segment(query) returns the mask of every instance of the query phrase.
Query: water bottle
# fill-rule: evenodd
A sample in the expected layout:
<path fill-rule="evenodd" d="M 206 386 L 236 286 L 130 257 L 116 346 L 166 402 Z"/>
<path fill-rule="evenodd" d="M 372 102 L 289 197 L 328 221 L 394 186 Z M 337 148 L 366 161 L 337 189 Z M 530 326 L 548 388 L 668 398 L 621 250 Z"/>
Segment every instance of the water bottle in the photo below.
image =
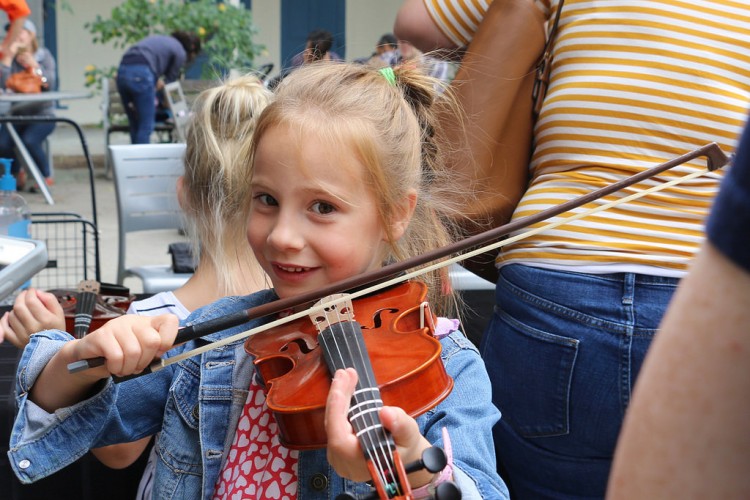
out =
<path fill-rule="evenodd" d="M 16 188 L 16 180 L 11 173 L 11 164 L 13 160 L 4 158 L 0 158 L 0 163 L 4 168 L 4 173 L 0 180 L 0 235 L 6 235 L 19 238 L 31 238 L 31 215 L 30 210 L 24 198 L 17 193 Z M 3 301 L 3 305 L 12 305 L 15 299 L 16 292 L 8 297 Z M 21 289 L 26 288 L 30 285 L 30 281 L 22 285 Z"/>

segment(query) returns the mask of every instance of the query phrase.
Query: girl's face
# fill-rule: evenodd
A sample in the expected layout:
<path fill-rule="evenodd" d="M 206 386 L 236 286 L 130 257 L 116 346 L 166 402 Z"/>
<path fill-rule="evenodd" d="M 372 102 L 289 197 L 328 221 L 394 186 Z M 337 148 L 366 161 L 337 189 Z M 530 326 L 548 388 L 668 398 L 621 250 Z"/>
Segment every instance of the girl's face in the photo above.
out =
<path fill-rule="evenodd" d="M 249 242 L 259 262 L 272 281 L 277 294 L 282 298 L 294 296 L 381 266 L 385 252 L 387 235 L 379 220 L 376 197 L 365 181 L 365 167 L 350 148 L 344 145 L 334 148 L 322 143 L 318 135 L 313 133 L 295 134 L 284 124 L 267 129 L 258 145 L 254 165 L 251 208 L 247 233 Z M 403 232 L 398 224 L 393 237 L 399 238 Z"/>
<path fill-rule="evenodd" d="M 17 41 L 19 45 L 24 47 L 29 46 L 30 42 L 34 35 L 28 30 L 26 29 L 22 29 L 18 36 Z"/>

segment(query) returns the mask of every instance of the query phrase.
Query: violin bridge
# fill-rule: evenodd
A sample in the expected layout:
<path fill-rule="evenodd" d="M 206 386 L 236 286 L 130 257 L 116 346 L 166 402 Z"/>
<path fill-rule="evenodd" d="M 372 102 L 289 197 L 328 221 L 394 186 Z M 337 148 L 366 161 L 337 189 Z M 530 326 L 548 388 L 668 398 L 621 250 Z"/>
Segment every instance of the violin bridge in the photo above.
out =
<path fill-rule="evenodd" d="M 321 333 L 332 324 L 348 321 L 354 321 L 354 310 L 352 300 L 348 298 L 348 294 L 341 293 L 328 296 L 315 303 L 309 316 L 319 333 Z"/>

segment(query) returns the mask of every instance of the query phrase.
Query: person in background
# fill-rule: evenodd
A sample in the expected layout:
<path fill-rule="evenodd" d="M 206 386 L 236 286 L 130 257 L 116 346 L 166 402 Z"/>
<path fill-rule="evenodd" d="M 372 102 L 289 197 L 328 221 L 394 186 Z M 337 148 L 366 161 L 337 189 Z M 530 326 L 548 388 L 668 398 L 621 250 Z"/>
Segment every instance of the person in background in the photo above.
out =
<path fill-rule="evenodd" d="M 432 77 L 437 79 L 446 84 L 450 82 L 455 74 L 455 68 L 452 62 L 423 53 L 407 40 L 398 40 L 398 47 L 399 63 L 407 63 L 412 62 L 421 66 L 426 73 Z"/>
<path fill-rule="evenodd" d="M 613 500 L 641 498 L 711 498 L 734 499 L 750 498 L 750 433 L 747 425 L 750 411 L 750 265 L 750 128 L 748 126 L 740 143 L 733 166 L 729 167 L 707 222 L 707 240 L 675 293 L 643 365 L 618 441 L 606 498 Z"/>
<path fill-rule="evenodd" d="M 6 29 L 6 35 L 0 45 L 0 59 L 5 53 L 10 51 L 11 47 L 17 40 L 24 28 L 24 24 L 31 12 L 31 10 L 25 0 L 0 0 L 0 9 L 6 13 L 9 23 Z"/>
<path fill-rule="evenodd" d="M 173 292 L 164 292 L 131 304 L 128 313 L 151 315 L 158 314 L 166 307 L 169 312 L 185 318 L 192 310 L 225 296 L 266 288 L 265 276 L 259 268 L 246 244 L 244 231 L 237 231 L 237 217 L 242 218 L 240 209 L 250 167 L 247 153 L 257 117 L 270 100 L 270 94 L 256 77 L 249 75 L 228 80 L 221 85 L 204 90 L 196 101 L 187 134 L 188 138 L 185 156 L 185 174 L 178 179 L 178 196 L 192 242 L 194 255 L 199 255 L 195 272 L 183 286 Z M 11 311 L 7 311 L 0 319 L 0 341 L 7 341 L 21 349 L 28 343 L 30 335 L 46 329 L 65 329 L 65 321 L 63 311 L 55 295 L 29 287 L 18 295 Z"/>
<path fill-rule="evenodd" d="M 377 42 L 375 50 L 370 56 L 357 59 L 352 62 L 363 64 L 368 64 L 377 68 L 388 66 L 394 66 L 398 64 L 400 57 L 398 50 L 398 41 L 392 33 L 386 33 L 381 36 Z"/>
<path fill-rule="evenodd" d="M 155 125 L 157 92 L 163 88 L 165 83 L 170 83 L 178 79 L 183 68 L 191 63 L 201 51 L 201 40 L 196 34 L 183 31 L 176 31 L 169 35 L 151 35 L 131 46 L 122 57 L 117 71 L 116 84 L 128 119 L 132 144 L 148 144 Z"/>
<path fill-rule="evenodd" d="M 495 0 L 478 14 L 470 1 L 406 0 L 423 13 L 407 22 L 397 21 L 394 31 L 398 38 L 468 45 L 453 88 L 466 112 L 461 117 L 445 112 L 444 121 L 467 123 L 467 139 L 475 141 L 469 151 L 458 149 L 449 162 L 480 188 L 466 212 L 490 215 L 495 226 L 539 213 L 715 141 L 726 151 L 733 151 L 745 123 L 750 102 L 750 39 L 735 36 L 750 31 L 750 7 L 717 0 L 703 2 L 614 0 L 590 3 L 565 0 L 553 46 L 549 86 L 532 133 L 515 122 L 504 122 L 508 106 L 524 105 L 531 120 L 531 87 L 520 84 L 533 81 L 534 62 L 514 73 L 508 70 L 518 58 L 506 39 L 517 26 L 531 26 L 528 37 L 514 42 L 543 50 L 546 24 L 561 6 L 557 0 Z M 480 347 L 492 382 L 493 400 L 504 416 L 494 431 L 500 471 L 516 498 L 603 498 L 620 429 L 642 362 L 681 277 L 685 275 L 704 238 L 704 223 L 724 172 L 705 173 L 691 181 L 507 245 L 497 254 L 496 308 Z M 576 210 L 582 211 L 706 168 L 699 158 Z M 515 235 L 570 216 L 568 212 L 511 234 Z M 473 12 L 473 26 L 460 22 Z M 531 142 L 535 144 L 530 164 L 527 159 Z"/>
<path fill-rule="evenodd" d="M 308 33 L 306 40 L 306 47 L 303 51 L 296 54 L 292 59 L 289 67 L 298 67 L 307 62 L 305 54 L 309 47 L 317 47 L 322 52 L 325 46 L 329 47 L 325 51 L 328 60 L 340 61 L 344 59 L 339 54 L 332 50 L 334 39 L 332 34 L 330 31 L 322 29 L 317 29 Z"/>
<path fill-rule="evenodd" d="M 23 22 L 23 28 L 16 40 L 0 57 L 0 88 L 5 88 L 8 80 L 12 74 L 31 71 L 38 75 L 42 83 L 42 90 L 54 89 L 56 85 L 56 62 L 48 48 L 39 46 L 34 23 L 28 19 Z M 17 123 L 14 127 L 45 179 L 47 185 L 53 185 L 48 159 L 44 147 L 45 140 L 55 129 L 55 122 Z M 11 170 L 17 179 L 17 190 L 24 190 L 27 178 L 26 173 L 16 155 L 14 142 L 7 128 L 4 124 L 0 130 L 0 157 L 14 159 Z M 40 103 L 25 104 L 12 113 L 15 115 L 34 116 L 54 116 L 55 101 L 45 101 Z M 11 25 L 6 25 L 7 31 Z"/>
<path fill-rule="evenodd" d="M 176 316 L 143 317 L 125 314 L 77 341 L 59 330 L 34 334 L 20 361 L 17 384 L 19 410 L 10 444 L 9 461 L 21 482 L 31 482 L 65 466 L 90 447 L 136 439 L 160 431 L 153 495 L 157 498 L 282 498 L 334 497 L 347 489 L 357 496 L 370 490 L 368 465 L 346 414 L 358 379 L 353 368 L 335 370 L 322 416 L 327 445 L 321 449 L 294 450 L 284 445 L 283 429 L 269 406 L 254 355 L 247 353 L 244 339 L 229 337 L 275 318 L 259 318 L 171 348 L 179 328 Z M 259 119 L 253 136 L 251 190 L 248 219 L 241 226 L 257 259 L 273 284 L 273 289 L 242 297 L 227 297 L 192 313 L 183 324 L 201 324 L 277 300 L 308 294 L 319 288 L 450 243 L 454 231 L 445 214 L 461 210 L 453 184 L 443 168 L 440 144 L 436 139 L 435 81 L 413 67 L 375 69 L 359 64 L 308 64 L 289 75 Z M 455 305 L 444 272 L 434 271 L 420 276 L 436 319 L 435 336 L 440 345 L 440 362 L 453 382 L 449 395 L 415 420 L 399 407 L 389 405 L 378 412 L 384 428 L 390 431 L 403 463 L 413 463 L 432 444 L 450 450 L 448 464 L 438 473 L 418 469 L 408 476 L 415 499 L 432 496 L 436 485 L 452 478 L 467 498 L 507 498 L 507 490 L 496 472 L 491 430 L 500 415 L 491 403 L 487 373 L 475 347 L 447 316 Z M 114 385 L 109 374 L 125 375 L 139 372 L 159 354 L 166 359 L 221 338 L 226 344 L 143 377 Z M 105 365 L 70 375 L 67 363 L 94 356 L 107 357 Z M 305 350 L 292 340 L 291 351 Z M 63 411 L 68 417 L 63 421 L 53 417 Z M 389 492 L 396 485 L 385 476 Z M 389 460 L 377 451 L 379 463 Z"/>
<path fill-rule="evenodd" d="M 277 75 L 268 82 L 268 88 L 274 90 L 289 74 L 302 65 L 320 61 L 325 61 L 340 60 L 339 56 L 331 51 L 334 41 L 333 36 L 329 31 L 318 29 L 309 33 L 306 40 L 306 46 L 304 50 L 294 58 L 293 62 L 289 67 L 285 68 Z"/>

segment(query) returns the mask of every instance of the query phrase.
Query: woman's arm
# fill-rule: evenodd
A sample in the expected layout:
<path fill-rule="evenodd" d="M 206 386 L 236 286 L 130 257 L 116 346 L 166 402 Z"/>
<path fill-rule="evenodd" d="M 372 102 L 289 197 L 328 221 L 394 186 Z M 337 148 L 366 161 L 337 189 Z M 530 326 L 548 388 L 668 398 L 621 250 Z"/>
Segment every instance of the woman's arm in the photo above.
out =
<path fill-rule="evenodd" d="M 405 0 L 398 11 L 394 26 L 394 35 L 400 40 L 408 41 L 421 51 L 426 52 L 442 49 L 455 49 L 459 47 L 439 28 L 430 15 L 425 5 L 425 0 Z"/>
<path fill-rule="evenodd" d="M 703 248 L 687 277 L 680 284 L 642 368 L 619 440 L 609 484 L 608 497 L 614 499 L 649 498 L 750 498 L 750 434 L 748 427 L 750 404 L 750 273 L 732 262 L 708 242 Z"/>

